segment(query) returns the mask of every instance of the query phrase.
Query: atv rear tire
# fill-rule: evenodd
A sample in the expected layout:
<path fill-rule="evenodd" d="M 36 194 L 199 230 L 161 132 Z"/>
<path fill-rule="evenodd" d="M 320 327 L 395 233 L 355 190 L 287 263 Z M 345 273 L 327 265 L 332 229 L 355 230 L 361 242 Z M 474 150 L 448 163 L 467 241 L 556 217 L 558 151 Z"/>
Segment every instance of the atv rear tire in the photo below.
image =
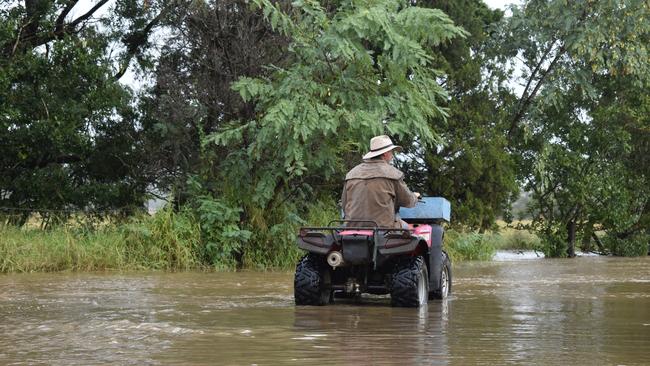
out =
<path fill-rule="evenodd" d="M 331 277 L 330 272 L 324 262 L 324 259 L 312 254 L 306 254 L 298 264 L 296 269 L 294 283 L 294 296 L 296 305 L 325 305 L 330 301 L 331 291 Z"/>
<path fill-rule="evenodd" d="M 420 256 L 401 259 L 397 264 L 394 272 L 392 276 L 391 297 L 391 305 L 398 307 L 419 307 L 427 303 L 428 297 L 428 281 L 427 268 L 423 258 Z"/>
<path fill-rule="evenodd" d="M 445 299 L 451 292 L 452 280 L 451 263 L 447 254 L 443 250 L 442 255 L 442 265 L 440 277 L 440 283 L 438 288 L 433 290 L 430 294 L 430 299 Z"/>

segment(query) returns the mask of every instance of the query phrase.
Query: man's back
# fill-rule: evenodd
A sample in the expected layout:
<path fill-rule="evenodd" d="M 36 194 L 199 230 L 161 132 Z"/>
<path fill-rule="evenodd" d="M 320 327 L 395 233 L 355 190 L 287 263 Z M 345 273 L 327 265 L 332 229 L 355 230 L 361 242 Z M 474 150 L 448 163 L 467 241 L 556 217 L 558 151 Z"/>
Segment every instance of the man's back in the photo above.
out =
<path fill-rule="evenodd" d="M 399 207 L 412 207 L 417 203 L 417 198 L 407 187 L 403 180 L 403 173 L 389 164 L 385 160 L 377 159 L 375 160 L 365 160 L 350 171 L 346 176 L 342 196 L 342 204 L 346 219 L 353 220 L 370 220 L 376 222 L 380 227 L 401 228 L 403 224 L 395 215 Z M 370 224 L 351 224 L 348 226 L 367 226 Z"/>

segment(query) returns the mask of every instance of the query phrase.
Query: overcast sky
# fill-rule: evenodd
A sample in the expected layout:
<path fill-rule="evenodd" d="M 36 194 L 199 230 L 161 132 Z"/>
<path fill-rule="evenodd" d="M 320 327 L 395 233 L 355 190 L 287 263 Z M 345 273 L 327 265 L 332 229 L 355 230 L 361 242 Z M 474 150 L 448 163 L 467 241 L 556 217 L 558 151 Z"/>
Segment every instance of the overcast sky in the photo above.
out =
<path fill-rule="evenodd" d="M 520 3 L 520 1 L 508 0 L 483 0 L 492 8 L 499 8 L 505 10 L 506 10 L 506 6 L 513 3 Z"/>

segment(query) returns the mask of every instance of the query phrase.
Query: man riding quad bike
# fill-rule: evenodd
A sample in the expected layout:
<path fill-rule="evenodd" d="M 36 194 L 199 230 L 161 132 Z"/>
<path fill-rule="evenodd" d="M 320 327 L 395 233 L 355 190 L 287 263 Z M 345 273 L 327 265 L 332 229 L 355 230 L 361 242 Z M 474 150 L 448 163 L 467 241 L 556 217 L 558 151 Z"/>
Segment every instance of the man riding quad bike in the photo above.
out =
<path fill-rule="evenodd" d="M 410 192 L 403 180 L 403 173 L 388 164 L 393 158 L 392 150 L 401 150 L 386 136 L 378 136 L 371 140 L 371 151 L 364 156 L 364 162 L 355 167 L 347 174 L 342 196 L 344 219 L 332 222 L 326 227 L 302 227 L 297 241 L 300 248 L 308 252 L 297 265 L 294 284 L 294 296 L 297 305 L 323 305 L 332 301 L 335 294 L 347 297 L 358 296 L 362 293 L 391 294 L 392 306 L 418 307 L 424 304 L 431 298 L 446 298 L 451 288 L 451 264 L 447 255 L 442 249 L 444 230 L 441 225 L 443 221 L 449 221 L 450 211 L 449 202 L 442 198 L 427 197 L 418 202 L 419 194 Z"/>

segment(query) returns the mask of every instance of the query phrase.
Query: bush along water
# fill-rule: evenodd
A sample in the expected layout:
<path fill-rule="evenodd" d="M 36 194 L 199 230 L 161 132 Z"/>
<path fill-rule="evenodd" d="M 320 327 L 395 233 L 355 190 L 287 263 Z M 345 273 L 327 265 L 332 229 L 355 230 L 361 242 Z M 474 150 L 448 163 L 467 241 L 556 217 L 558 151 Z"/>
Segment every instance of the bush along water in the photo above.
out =
<path fill-rule="evenodd" d="M 623 238 L 619 238 L 612 235 L 606 236 L 603 242 L 606 249 L 612 254 L 616 256 L 642 256 L 650 254 L 650 234 L 642 233 L 636 233 L 636 234 Z"/>
<path fill-rule="evenodd" d="M 202 244 L 198 249 L 198 253 L 204 264 L 220 269 L 235 268 L 240 260 L 245 246 L 251 240 L 252 232 L 241 228 L 239 223 L 242 210 L 241 208 L 233 207 L 221 200 L 215 199 L 206 195 L 196 197 L 195 203 L 196 205 L 195 214 L 198 220 L 202 235 Z"/>
<path fill-rule="evenodd" d="M 301 225 L 326 225 L 339 216 L 333 197 L 323 197 L 302 208 L 302 215 L 295 214 L 301 210 L 289 205 L 279 206 L 271 211 L 247 209 L 248 219 L 246 226 L 240 223 L 243 210 L 208 196 L 200 196 L 179 210 L 167 207 L 153 215 L 141 215 L 120 223 L 103 223 L 92 228 L 86 226 L 62 225 L 46 230 L 0 226 L 0 273 L 17 272 L 122 270 L 232 270 L 238 268 L 291 270 L 303 254 L 295 244 L 295 234 Z M 492 233 L 463 232 L 450 229 L 445 234 L 445 249 L 454 261 L 473 260 L 490 260 L 497 249 L 524 249 L 543 250 L 547 256 L 561 256 L 566 254 L 566 245 L 561 237 L 551 235 L 539 237 L 524 231 Z M 648 254 L 649 234 L 638 234 L 623 239 L 612 236 L 603 237 L 604 248 L 612 254 L 620 256 L 635 256 Z"/>
<path fill-rule="evenodd" d="M 239 268 L 268 269 L 292 269 L 302 254 L 295 244 L 295 236 L 299 227 L 305 224 L 324 225 L 336 217 L 336 205 L 331 197 L 316 201 L 304 208 L 304 219 L 294 213 L 296 209 L 288 206 L 281 206 L 270 212 L 248 210 L 248 214 L 252 215 L 247 226 L 240 223 L 242 210 L 223 201 L 204 195 L 194 199 L 179 210 L 173 210 L 169 205 L 153 215 L 141 215 L 119 223 L 101 223 L 93 227 L 71 224 L 56 226 L 47 230 L 0 226 L 0 273 L 17 272 L 129 270 L 233 270 Z"/>
<path fill-rule="evenodd" d="M 496 251 L 496 247 L 494 242 L 494 238 L 491 234 L 469 233 L 465 233 L 452 230 L 448 230 L 445 234 L 445 249 L 451 257 L 452 261 L 471 260 L 490 260 L 494 255 Z"/>

